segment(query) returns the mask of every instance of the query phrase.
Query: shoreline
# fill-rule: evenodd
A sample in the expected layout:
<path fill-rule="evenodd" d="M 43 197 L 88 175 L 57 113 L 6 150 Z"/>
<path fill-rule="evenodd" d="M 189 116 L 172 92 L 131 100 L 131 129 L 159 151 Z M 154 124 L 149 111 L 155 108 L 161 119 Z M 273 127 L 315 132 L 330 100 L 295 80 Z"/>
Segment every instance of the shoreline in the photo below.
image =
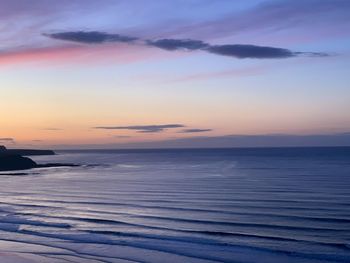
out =
<path fill-rule="evenodd" d="M 66 163 L 53 163 L 39 164 L 37 163 L 27 156 L 50 155 L 55 155 L 55 152 L 51 150 L 34 150 L 30 149 L 26 150 L 20 149 L 8 149 L 2 145 L 0 148 L 0 172 L 7 172 L 27 170 L 37 168 L 63 167 L 76 167 L 81 165 L 76 164 Z"/>

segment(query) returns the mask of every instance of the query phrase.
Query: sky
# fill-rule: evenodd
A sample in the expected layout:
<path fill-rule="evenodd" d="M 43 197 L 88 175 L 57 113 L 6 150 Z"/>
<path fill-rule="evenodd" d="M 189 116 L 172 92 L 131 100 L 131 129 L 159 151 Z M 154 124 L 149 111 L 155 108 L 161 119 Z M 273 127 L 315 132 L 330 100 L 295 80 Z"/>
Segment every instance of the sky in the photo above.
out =
<path fill-rule="evenodd" d="M 163 145 L 199 146 L 231 145 L 238 146 L 263 144 L 294 145 L 288 138 L 295 136 L 301 145 L 320 143 L 326 138 L 327 144 L 350 145 L 350 32 L 350 1 L 346 0 L 236 0 L 151 0 L 60 0 L 0 0 L 0 143 L 10 147 L 56 147 L 60 148 L 138 146 L 156 147 Z"/>

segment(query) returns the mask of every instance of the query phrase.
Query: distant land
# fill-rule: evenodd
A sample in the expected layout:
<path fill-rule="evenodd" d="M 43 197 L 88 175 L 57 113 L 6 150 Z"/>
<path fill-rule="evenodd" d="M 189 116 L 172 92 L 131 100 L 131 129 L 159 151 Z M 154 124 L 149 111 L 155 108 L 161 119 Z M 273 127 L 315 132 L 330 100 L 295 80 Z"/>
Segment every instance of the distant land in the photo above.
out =
<path fill-rule="evenodd" d="M 0 156 L 7 155 L 19 155 L 28 156 L 47 155 L 55 155 L 55 152 L 51 150 L 43 150 L 25 149 L 8 149 L 4 146 L 1 146 L 0 144 Z"/>
<path fill-rule="evenodd" d="M 213 136 L 198 136 L 187 138 L 177 138 L 155 141 L 131 142 L 119 142 L 103 144 L 87 144 L 53 145 L 51 147 L 58 150 L 61 149 L 143 149 L 168 148 L 172 149 L 177 148 L 236 148 L 279 147 L 335 147 L 350 146 L 350 132 L 345 133 L 323 134 L 295 135 L 291 134 L 269 134 L 247 135 L 235 135 Z"/>

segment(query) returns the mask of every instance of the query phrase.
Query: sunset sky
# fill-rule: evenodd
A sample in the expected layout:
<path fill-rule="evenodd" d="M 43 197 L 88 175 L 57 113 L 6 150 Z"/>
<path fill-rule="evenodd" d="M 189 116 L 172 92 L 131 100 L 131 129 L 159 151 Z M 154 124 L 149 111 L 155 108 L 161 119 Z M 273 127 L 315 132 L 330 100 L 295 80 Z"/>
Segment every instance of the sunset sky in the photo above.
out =
<path fill-rule="evenodd" d="M 265 1 L 257 0 L 170 0 L 102 0 L 0 0 L 0 145 L 30 147 L 92 145 L 111 145 L 197 137 L 218 137 L 230 135 L 258 135 L 275 134 L 306 135 L 350 133 L 350 0 Z"/>

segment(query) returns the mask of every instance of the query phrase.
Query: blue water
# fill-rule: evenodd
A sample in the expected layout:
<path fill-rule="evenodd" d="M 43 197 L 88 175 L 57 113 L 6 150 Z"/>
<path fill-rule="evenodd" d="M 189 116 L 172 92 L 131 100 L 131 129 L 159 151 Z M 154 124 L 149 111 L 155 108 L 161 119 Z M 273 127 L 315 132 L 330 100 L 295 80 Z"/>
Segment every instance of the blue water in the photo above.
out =
<path fill-rule="evenodd" d="M 131 150 L 61 151 L 55 156 L 35 157 L 36 162 L 76 162 L 84 165 L 77 168 L 57 168 L 35 169 L 23 176 L 1 176 L 0 195 L 0 252 L 16 253 L 28 257 L 35 262 L 350 262 L 350 148 L 291 148 L 168 150 Z"/>

